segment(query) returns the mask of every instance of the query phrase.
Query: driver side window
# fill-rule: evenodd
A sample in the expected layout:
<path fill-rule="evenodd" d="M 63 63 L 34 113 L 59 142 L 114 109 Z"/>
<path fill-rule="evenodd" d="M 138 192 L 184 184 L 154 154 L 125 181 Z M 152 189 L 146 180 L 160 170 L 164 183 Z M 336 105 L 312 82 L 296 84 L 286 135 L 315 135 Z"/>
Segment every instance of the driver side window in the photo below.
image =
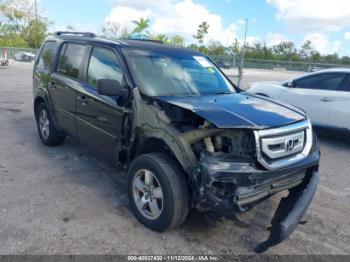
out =
<path fill-rule="evenodd" d="M 100 79 L 111 79 L 116 80 L 122 84 L 123 78 L 123 74 L 118 60 L 116 56 L 113 51 L 104 48 L 94 47 L 90 59 L 86 79 L 88 83 L 95 87 L 97 86 L 97 81 Z"/>
<path fill-rule="evenodd" d="M 335 91 L 341 83 L 343 80 L 345 76 L 345 74 L 341 73 L 328 73 L 324 74 L 318 74 L 301 78 L 295 81 L 295 86 L 296 88 L 309 89 L 324 90 Z"/>

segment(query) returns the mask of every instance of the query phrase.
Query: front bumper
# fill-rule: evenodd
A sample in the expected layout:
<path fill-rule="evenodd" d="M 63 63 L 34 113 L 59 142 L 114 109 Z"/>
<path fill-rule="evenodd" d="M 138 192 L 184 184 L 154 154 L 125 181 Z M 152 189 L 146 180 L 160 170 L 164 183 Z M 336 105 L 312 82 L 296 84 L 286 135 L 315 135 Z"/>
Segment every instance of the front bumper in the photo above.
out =
<path fill-rule="evenodd" d="M 295 229 L 304 215 L 310 204 L 316 191 L 319 180 L 319 173 L 315 171 L 309 176 L 304 180 L 302 184 L 289 190 L 289 195 L 281 200 L 277 209 L 271 221 L 270 234 L 267 240 L 257 245 L 255 249 L 256 253 L 261 253 L 265 251 L 270 247 L 278 244 L 286 239 Z"/>
<path fill-rule="evenodd" d="M 211 210 L 222 215 L 227 216 L 237 212 L 243 212 L 273 194 L 285 190 L 289 190 L 289 195 L 282 199 L 271 222 L 270 236 L 267 240 L 260 244 L 256 249 L 257 252 L 263 252 L 269 247 L 277 244 L 286 239 L 294 230 L 310 204 L 317 187 L 319 178 L 318 169 L 320 154 L 318 147 L 315 145 L 307 158 L 291 166 L 282 169 L 274 170 L 265 170 L 251 160 L 220 153 L 207 153 L 201 157 L 200 166 L 200 179 L 198 182 L 198 191 L 196 195 L 197 204 L 204 210 Z"/>

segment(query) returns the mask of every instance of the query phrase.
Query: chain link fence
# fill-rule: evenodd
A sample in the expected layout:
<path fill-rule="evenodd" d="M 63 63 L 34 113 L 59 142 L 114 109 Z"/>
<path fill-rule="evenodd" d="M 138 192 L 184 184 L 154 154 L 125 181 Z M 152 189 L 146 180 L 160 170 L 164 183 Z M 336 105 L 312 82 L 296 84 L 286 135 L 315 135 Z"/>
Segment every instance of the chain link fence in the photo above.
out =
<path fill-rule="evenodd" d="M 251 59 L 244 59 L 244 68 L 264 69 L 269 70 L 278 70 L 299 71 L 310 72 L 310 71 L 329 68 L 336 67 L 349 67 L 349 66 L 338 64 L 328 64 L 322 63 L 304 62 L 282 61 L 269 60 Z M 222 55 L 218 56 L 212 55 L 209 57 L 219 66 L 225 68 L 229 68 L 238 67 L 241 62 L 241 57 L 236 56 L 232 55 L 231 56 L 227 55 L 222 56 Z"/>
<path fill-rule="evenodd" d="M 4 58 L 6 51 L 7 53 L 7 59 L 14 59 L 14 55 L 17 53 L 23 52 L 35 54 L 35 56 L 38 50 L 38 49 L 25 48 L 21 48 L 5 47 L 0 47 L 0 57 Z"/>

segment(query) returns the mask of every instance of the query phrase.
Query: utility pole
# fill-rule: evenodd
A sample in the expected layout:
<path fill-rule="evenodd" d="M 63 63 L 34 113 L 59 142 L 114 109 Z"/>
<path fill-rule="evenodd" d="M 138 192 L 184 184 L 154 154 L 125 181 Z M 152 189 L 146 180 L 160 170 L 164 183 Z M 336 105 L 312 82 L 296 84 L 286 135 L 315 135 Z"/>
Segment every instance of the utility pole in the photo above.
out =
<path fill-rule="evenodd" d="M 240 65 L 238 69 L 238 85 L 239 89 L 241 87 L 241 83 L 243 75 L 243 71 L 244 61 L 246 49 L 246 41 L 248 26 L 248 19 L 245 19 L 246 23 L 245 30 L 244 38 L 243 49 L 241 58 Z"/>
<path fill-rule="evenodd" d="M 38 22 L 37 7 L 37 0 L 34 1 L 35 9 L 35 28 L 36 32 L 35 35 L 35 39 L 34 43 L 36 49 L 37 48 L 38 34 Z"/>

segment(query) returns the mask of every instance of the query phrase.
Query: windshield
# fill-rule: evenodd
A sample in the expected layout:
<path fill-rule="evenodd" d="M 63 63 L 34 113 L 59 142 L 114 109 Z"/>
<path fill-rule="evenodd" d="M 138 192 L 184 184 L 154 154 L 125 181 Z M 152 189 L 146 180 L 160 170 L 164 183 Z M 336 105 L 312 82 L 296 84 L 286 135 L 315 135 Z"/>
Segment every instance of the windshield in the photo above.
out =
<path fill-rule="evenodd" d="M 131 70 L 137 85 L 146 94 L 150 96 L 195 96 L 221 94 L 231 93 L 235 92 L 234 87 L 210 61 L 204 56 L 185 53 L 173 52 L 156 52 L 147 50 L 131 49 L 126 49 L 126 53 Z"/>

